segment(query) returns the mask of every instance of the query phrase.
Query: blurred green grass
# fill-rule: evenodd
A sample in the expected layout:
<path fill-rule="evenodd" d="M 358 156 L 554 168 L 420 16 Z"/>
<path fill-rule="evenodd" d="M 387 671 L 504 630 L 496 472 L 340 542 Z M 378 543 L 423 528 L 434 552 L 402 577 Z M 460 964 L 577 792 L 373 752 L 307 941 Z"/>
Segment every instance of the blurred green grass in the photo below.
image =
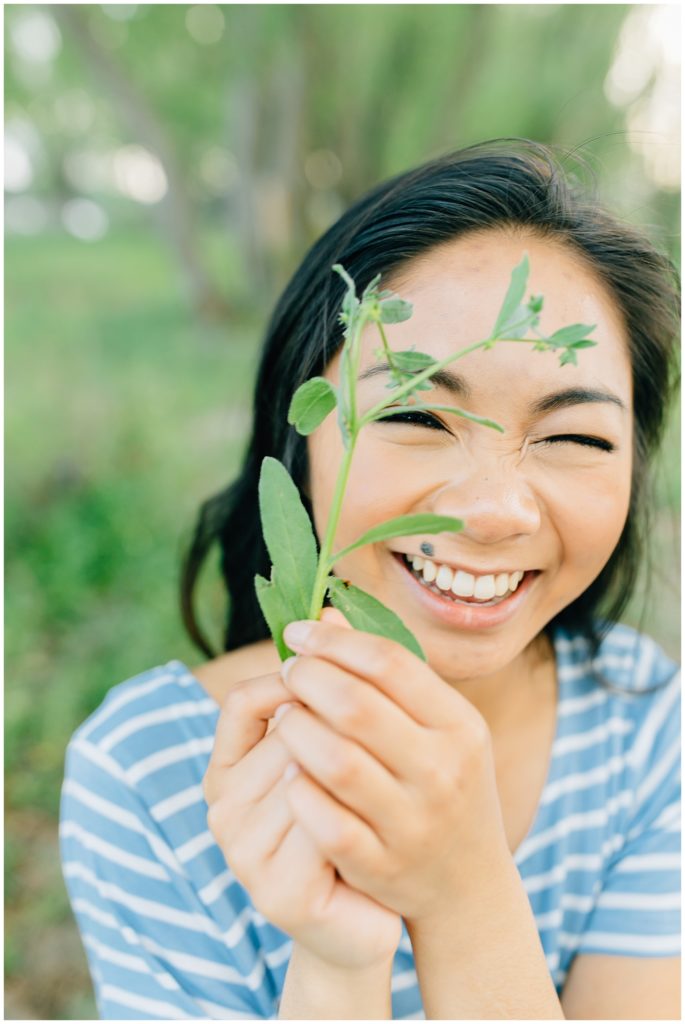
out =
<path fill-rule="evenodd" d="M 7 1012 L 20 1018 L 71 1019 L 97 1016 L 83 956 L 60 875 L 56 827 L 65 747 L 74 728 L 99 704 L 111 686 L 151 666 L 176 657 L 192 665 L 205 660 L 184 635 L 177 607 L 177 583 L 181 552 L 200 502 L 234 476 L 246 431 L 261 324 L 241 313 L 234 324 L 221 327 L 200 326 L 189 315 L 184 297 L 174 291 L 175 271 L 157 238 L 142 232 L 108 238 L 92 247 L 62 235 L 6 241 L 5 647 L 6 887 L 5 963 Z M 200 611 L 218 648 L 223 601 L 213 564 L 204 572 Z M 233 291 L 241 301 L 240 266 L 230 266 L 230 252 L 209 237 L 206 248 L 217 254 L 215 271 L 234 283 Z"/>
<path fill-rule="evenodd" d="M 44 1019 L 73 1019 L 96 1016 L 85 963 L 60 876 L 56 826 L 65 747 L 71 733 L 114 684 L 173 657 L 194 665 L 204 660 L 183 633 L 176 604 L 180 551 L 201 501 L 233 477 L 249 423 L 251 388 L 267 308 L 224 327 L 201 326 L 190 318 L 184 298 L 174 291 L 174 270 L 164 247 L 149 233 L 115 234 L 91 247 L 64 235 L 6 241 L 6 559 L 5 580 L 6 946 L 7 1012 Z M 657 479 L 658 511 L 655 524 L 658 588 L 642 625 L 674 656 L 679 657 L 679 567 L 680 429 L 675 410 Z M 204 241 L 228 294 L 242 295 L 240 257 L 215 235 Z M 200 610 L 218 647 L 223 603 L 214 559 L 203 575 Z M 637 625 L 642 602 L 638 597 L 625 619 Z"/>
<path fill-rule="evenodd" d="M 176 585 L 182 531 L 188 531 L 200 499 L 226 482 L 234 472 L 248 421 L 257 332 L 248 325 L 225 329 L 200 327 L 189 319 L 182 298 L 171 294 L 164 253 L 150 238 L 140 237 L 101 246 L 96 260 L 79 242 L 62 238 L 7 245 L 6 370 L 7 374 L 6 603 L 6 760 L 12 768 L 9 802 L 57 812 L 55 774 L 61 767 L 65 737 L 115 681 L 169 655 L 198 660 L 181 630 L 176 609 Z"/>

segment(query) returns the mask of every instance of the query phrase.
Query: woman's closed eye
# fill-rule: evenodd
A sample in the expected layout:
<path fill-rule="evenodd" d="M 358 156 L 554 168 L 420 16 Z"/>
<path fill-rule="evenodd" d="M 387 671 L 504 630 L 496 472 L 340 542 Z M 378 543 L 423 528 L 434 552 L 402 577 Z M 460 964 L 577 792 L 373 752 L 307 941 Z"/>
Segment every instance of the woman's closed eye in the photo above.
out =
<path fill-rule="evenodd" d="M 403 423 L 411 423 L 420 426 L 425 426 L 432 429 L 445 430 L 447 429 L 441 421 L 434 416 L 425 413 L 420 411 L 408 411 L 377 418 L 377 422 L 390 422 L 397 421 Z"/>
<path fill-rule="evenodd" d="M 378 422 L 391 422 L 407 423 L 435 430 L 447 430 L 444 424 L 436 417 L 430 414 L 416 410 L 397 413 L 383 417 L 379 417 Z M 615 445 L 605 439 L 583 434 L 563 434 L 545 438 L 535 443 L 544 445 L 566 443 L 573 443 L 588 447 L 593 447 L 608 452 L 615 451 Z"/>
<path fill-rule="evenodd" d="M 588 447 L 593 447 L 608 452 L 613 452 L 617 448 L 614 444 L 604 439 L 587 435 L 570 434 L 564 435 L 556 435 L 538 442 L 532 442 L 544 445 L 559 443 L 573 443 Z"/>

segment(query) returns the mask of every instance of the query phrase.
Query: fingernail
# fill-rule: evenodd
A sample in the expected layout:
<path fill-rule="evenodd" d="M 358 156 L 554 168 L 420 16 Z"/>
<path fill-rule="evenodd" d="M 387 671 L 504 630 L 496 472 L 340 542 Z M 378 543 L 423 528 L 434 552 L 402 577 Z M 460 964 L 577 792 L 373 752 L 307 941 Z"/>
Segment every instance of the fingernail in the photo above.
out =
<path fill-rule="evenodd" d="M 292 779 L 298 774 L 300 770 L 297 764 L 291 761 L 287 765 L 284 771 L 283 776 L 283 780 L 287 783 Z"/>
<path fill-rule="evenodd" d="M 313 623 L 306 620 L 300 620 L 288 624 L 285 628 L 284 633 L 284 637 L 286 641 L 290 646 L 303 645 L 310 633 Z"/>
<path fill-rule="evenodd" d="M 287 680 L 288 675 L 293 664 L 297 660 L 297 656 L 290 656 L 282 663 L 280 671 L 282 677 L 284 681 Z"/>
<path fill-rule="evenodd" d="M 276 724 L 285 714 L 292 706 L 292 702 L 285 702 L 278 707 L 275 712 L 273 717 Z"/>

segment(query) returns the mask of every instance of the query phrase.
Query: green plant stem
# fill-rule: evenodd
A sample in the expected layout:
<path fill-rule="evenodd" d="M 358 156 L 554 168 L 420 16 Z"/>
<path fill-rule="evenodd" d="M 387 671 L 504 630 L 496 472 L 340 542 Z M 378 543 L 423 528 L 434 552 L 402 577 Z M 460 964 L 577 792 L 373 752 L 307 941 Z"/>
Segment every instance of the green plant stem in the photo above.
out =
<path fill-rule="evenodd" d="M 327 525 L 326 533 L 320 551 L 309 614 L 309 619 L 317 619 L 322 608 L 327 584 L 329 569 L 329 564 L 347 482 L 350 470 L 352 458 L 359 431 L 353 431 L 349 447 L 345 451 L 339 471 Z"/>
<path fill-rule="evenodd" d="M 309 619 L 318 619 L 321 611 L 326 590 L 329 571 L 329 564 L 332 551 L 355 446 L 361 425 L 357 420 L 356 397 L 356 382 L 361 349 L 360 342 L 361 332 L 365 325 L 365 319 L 360 317 L 355 326 L 349 349 L 351 366 L 349 375 L 350 383 L 349 403 L 350 421 L 349 425 L 350 435 L 349 446 L 345 449 L 338 475 L 325 535 L 320 550 L 309 613 Z"/>
<path fill-rule="evenodd" d="M 400 398 L 414 390 L 418 384 L 427 379 L 444 367 L 470 353 L 486 346 L 492 346 L 495 342 L 504 341 L 519 343 L 523 342 L 532 343 L 533 339 L 523 338 L 494 338 L 490 337 L 465 348 L 415 374 L 409 381 L 392 390 L 388 397 L 370 409 L 361 419 L 359 423 L 359 429 L 372 421 L 390 404 L 396 402 Z"/>
<path fill-rule="evenodd" d="M 394 368 L 393 353 L 389 346 L 382 322 L 377 320 L 377 326 L 381 336 L 384 352 L 389 366 Z"/>

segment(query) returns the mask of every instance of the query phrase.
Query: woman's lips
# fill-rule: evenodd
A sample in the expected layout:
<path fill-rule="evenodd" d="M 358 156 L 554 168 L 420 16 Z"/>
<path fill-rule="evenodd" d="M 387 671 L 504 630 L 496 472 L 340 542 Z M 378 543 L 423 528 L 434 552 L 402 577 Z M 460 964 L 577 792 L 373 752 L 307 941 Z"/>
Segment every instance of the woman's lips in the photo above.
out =
<path fill-rule="evenodd" d="M 525 601 L 540 572 L 536 570 L 526 572 L 516 591 L 508 597 L 493 605 L 466 604 L 437 594 L 421 583 L 407 566 L 401 553 L 392 552 L 393 560 L 400 568 L 403 585 L 407 587 L 410 595 L 430 614 L 441 621 L 456 628 L 472 630 L 486 629 L 508 621 Z"/>

